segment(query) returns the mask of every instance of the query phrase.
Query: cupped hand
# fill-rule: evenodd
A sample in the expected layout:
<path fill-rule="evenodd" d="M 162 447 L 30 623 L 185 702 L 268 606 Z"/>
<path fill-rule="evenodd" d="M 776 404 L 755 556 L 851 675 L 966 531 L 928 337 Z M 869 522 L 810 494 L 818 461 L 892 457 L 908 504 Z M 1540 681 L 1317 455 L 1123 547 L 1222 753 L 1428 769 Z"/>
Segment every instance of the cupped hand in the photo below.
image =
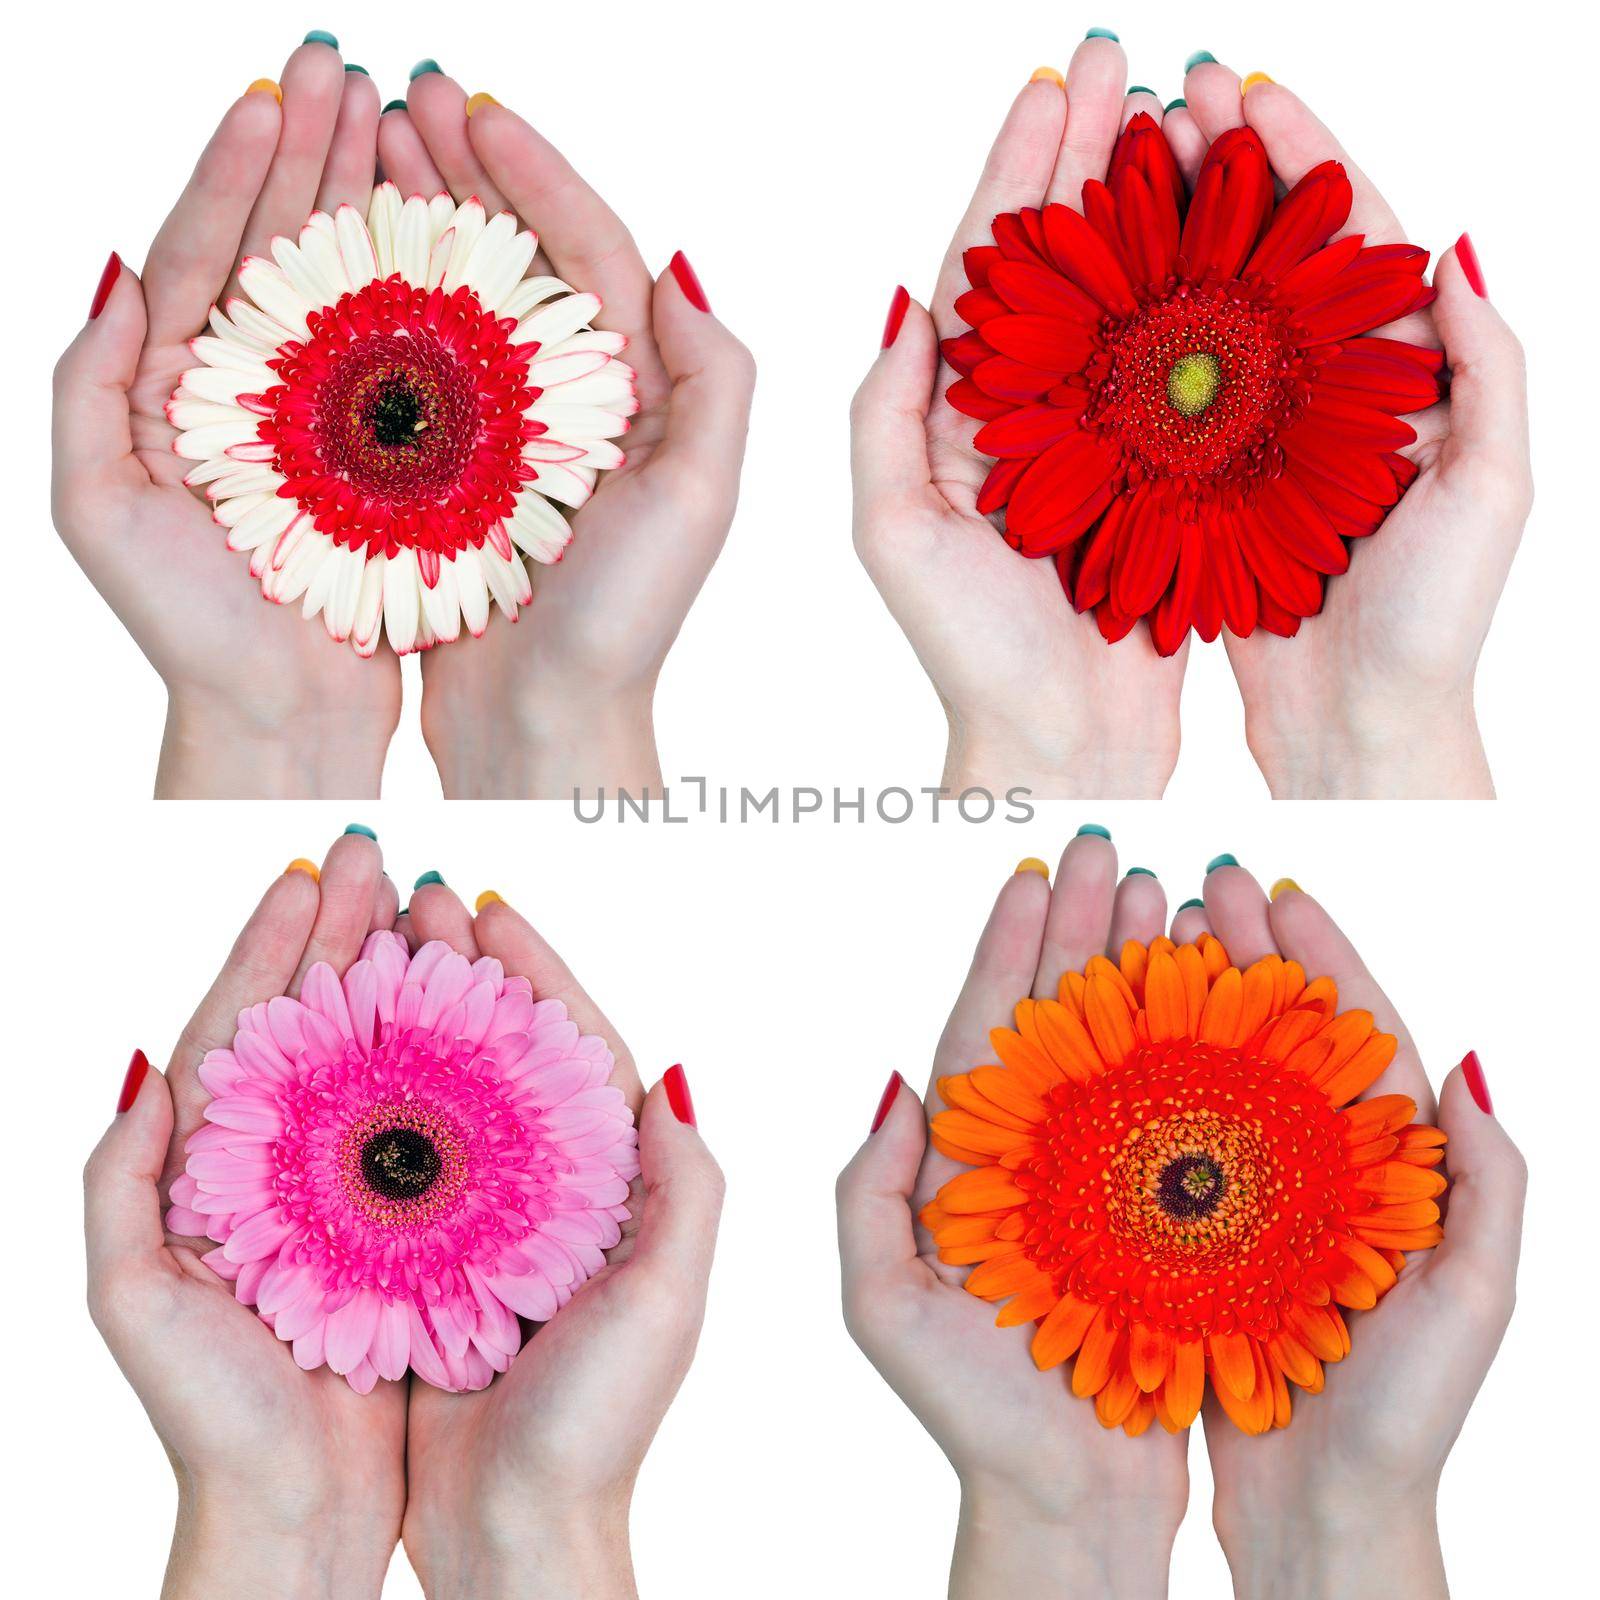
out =
<path fill-rule="evenodd" d="M 1029 1584 L 1043 1592 L 1085 1591 L 1115 1595 L 1163 1594 L 1170 1548 L 1187 1500 L 1186 1438 L 1154 1429 L 1136 1438 L 1101 1426 L 1091 1402 L 1075 1397 L 1061 1371 L 1039 1372 L 1029 1353 L 1032 1325 L 999 1329 L 993 1306 L 962 1288 L 967 1269 L 944 1266 L 917 1216 L 943 1183 L 964 1169 L 928 1144 L 926 1110 L 937 1109 L 936 1082 L 990 1058 L 989 1030 L 1009 1025 L 1015 1003 L 1026 996 L 1055 998 L 1063 972 L 1081 969 L 1093 955 L 1113 955 L 1130 938 L 1147 942 L 1162 933 L 1166 901 L 1155 879 L 1141 874 L 1117 880 L 1116 852 L 1108 840 L 1088 832 L 1068 844 L 1053 891 L 1042 870 L 1019 870 L 1002 888 L 936 1053 L 925 1107 L 896 1079 L 882 1121 L 838 1180 L 838 1207 L 846 1321 L 857 1343 L 942 1447 L 961 1480 L 963 1510 L 950 1591 L 955 1596 L 991 1595 Z"/>
<path fill-rule="evenodd" d="M 383 171 L 405 193 L 449 193 L 459 202 L 476 195 L 491 214 L 509 209 L 539 238 L 539 267 L 603 301 L 595 326 L 626 334 L 640 408 L 622 440 L 626 464 L 601 475 L 591 499 L 573 514 L 573 538 L 557 564 L 530 564 L 533 603 L 515 624 L 495 616 L 482 637 L 434 647 L 424 659 L 423 730 L 449 796 L 546 797 L 599 786 L 660 787 L 651 711 L 657 674 L 727 535 L 737 496 L 754 376 L 752 357 L 715 316 L 684 257 L 653 278 L 625 225 L 546 139 L 514 112 L 479 94 L 469 100 L 454 79 L 429 71 L 412 80 L 406 107 L 384 113 L 378 135 Z"/>
<path fill-rule="evenodd" d="M 375 842 L 354 832 L 333 844 L 318 878 L 298 864 L 270 886 L 173 1052 L 167 1072 L 129 1073 L 134 1096 L 101 1139 L 85 1170 L 89 1303 L 94 1320 L 160 1436 L 178 1477 L 179 1515 L 165 1592 L 170 1597 L 376 1595 L 399 1534 L 404 1501 L 405 1387 L 388 1383 L 364 1397 L 328 1369 L 302 1372 L 289 1349 L 201 1258 L 213 1241 L 167 1234 L 162 1207 L 209 1097 L 196 1072 L 207 1051 L 231 1044 L 240 1010 L 294 992 L 311 964 L 325 960 L 341 973 L 355 961 L 368 931 L 393 925 L 397 902 Z"/>
<path fill-rule="evenodd" d="M 1476 1061 L 1449 1073 L 1436 1104 L 1416 1046 L 1353 946 L 1315 899 L 1291 886 L 1270 901 L 1247 871 L 1226 864 L 1207 875 L 1203 905 L 1179 912 L 1171 936 L 1183 942 L 1211 930 L 1240 967 L 1275 953 L 1337 983 L 1341 1008 L 1366 1008 L 1400 1043 L 1393 1063 L 1361 1098 L 1400 1092 L 1418 1103 L 1417 1119 L 1445 1129 L 1449 1192 L 1444 1241 L 1433 1250 L 1412 1255 L 1394 1288 L 1371 1311 L 1350 1313 L 1352 1349 L 1343 1361 L 1329 1367 L 1322 1393 L 1297 1395 L 1290 1425 L 1259 1437 L 1246 1436 L 1206 1401 L 1206 1435 L 1216 1488 L 1214 1515 L 1241 1596 L 1382 1592 L 1425 1598 L 1446 1593 L 1434 1519 L 1434 1500 L 1443 1466 L 1500 1343 L 1513 1309 L 1526 1173 L 1522 1158 L 1495 1117 Z"/>
<path fill-rule="evenodd" d="M 1178 706 L 1188 646 L 1168 661 L 1159 657 L 1144 629 L 1108 647 L 1092 615 L 1074 612 L 1051 560 L 1030 559 L 1009 548 L 976 501 L 991 464 L 972 447 L 978 424 L 951 408 L 944 394 L 957 375 L 939 358 L 939 342 L 964 331 L 954 303 L 967 287 L 962 253 L 988 242 L 996 214 L 1056 202 L 1079 209 L 1084 181 L 1104 178 L 1117 135 L 1136 110 L 1161 118 L 1160 104 L 1146 93 L 1125 96 L 1126 60 L 1116 41 L 1096 36 L 1077 47 L 1062 84 L 1043 77 L 1026 85 L 1012 107 L 942 266 L 928 311 L 913 301 L 903 308 L 903 321 L 860 387 L 852 412 L 855 540 L 859 555 L 939 692 L 950 726 L 944 782 L 952 789 L 1025 785 L 1041 796 L 1159 797 L 1177 760 Z"/>
<path fill-rule="evenodd" d="M 508 1371 L 482 1391 L 452 1395 L 413 1379 L 407 1428 L 408 1501 L 404 1529 L 405 1545 L 430 1597 L 540 1594 L 618 1600 L 635 1594 L 627 1543 L 627 1518 L 633 1483 L 651 1441 L 691 1362 L 700 1329 L 723 1192 L 722 1175 L 693 1123 L 686 1096 L 675 1110 L 662 1083 L 646 1094 L 627 1048 L 554 951 L 513 908 L 494 898 L 474 917 L 445 884 L 418 889 L 398 927 L 416 944 L 442 939 L 468 958 L 493 957 L 512 976 L 528 978 L 538 999 L 560 999 L 581 1031 L 605 1038 L 616 1057 L 612 1080 L 638 1117 L 641 1172 L 630 1198 L 631 1218 L 603 1268 L 549 1321 L 533 1330 Z"/>
<path fill-rule="evenodd" d="M 1244 701 L 1247 737 L 1269 783 L 1278 797 L 1482 796 L 1493 793 L 1472 705 L 1475 668 L 1531 505 L 1526 382 L 1521 346 L 1489 299 L 1471 246 L 1458 242 L 1437 263 L 1433 307 L 1377 333 L 1445 350 L 1449 397 L 1410 420 L 1419 437 L 1403 450 L 1420 474 L 1374 536 L 1353 542 L 1349 572 L 1329 580 L 1324 608 L 1290 640 L 1259 632 L 1226 643 Z M 1339 234 L 1363 234 L 1372 245 L 1406 238 L 1393 210 L 1294 92 L 1274 82 L 1256 82 L 1242 95 L 1239 77 L 1221 63 L 1207 62 L 1189 71 L 1184 88 L 1188 108 L 1169 117 L 1169 134 L 1191 183 L 1205 142 L 1243 123 L 1259 133 L 1277 178 L 1287 186 L 1329 158 L 1344 162 L 1355 194 L 1350 217 Z"/>
<path fill-rule="evenodd" d="M 243 255 L 265 253 L 276 234 L 296 235 L 312 210 L 349 201 L 365 210 L 374 175 L 378 103 L 370 78 L 344 69 L 336 49 L 310 42 L 292 53 L 283 72 L 280 103 L 272 83 L 243 94 L 228 110 L 150 250 L 142 277 L 113 262 L 108 295 L 59 361 L 55 388 L 53 505 L 60 536 L 166 684 L 170 705 L 157 786 L 159 794 L 215 797 L 377 793 L 386 748 L 399 717 L 399 664 L 387 650 L 368 662 L 299 617 L 297 607 L 266 603 L 244 557 L 229 550 L 202 491 L 187 489 L 165 408 L 182 374 L 196 363 L 189 348 Z"/>

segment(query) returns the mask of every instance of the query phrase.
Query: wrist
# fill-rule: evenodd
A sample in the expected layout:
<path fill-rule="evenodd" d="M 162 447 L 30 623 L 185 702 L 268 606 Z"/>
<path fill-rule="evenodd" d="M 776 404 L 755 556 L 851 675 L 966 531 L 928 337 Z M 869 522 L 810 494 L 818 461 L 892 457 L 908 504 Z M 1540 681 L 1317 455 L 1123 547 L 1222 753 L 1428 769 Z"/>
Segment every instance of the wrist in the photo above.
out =
<path fill-rule="evenodd" d="M 1037 799 L 1119 799 L 1160 798 L 1176 765 L 1180 741 L 1177 723 L 1164 718 L 1146 726 L 1059 734 L 1045 727 L 1023 729 L 974 724 L 951 712 L 943 786 L 955 794 L 974 787 L 1000 796 L 1012 789 L 1023 789 Z"/>

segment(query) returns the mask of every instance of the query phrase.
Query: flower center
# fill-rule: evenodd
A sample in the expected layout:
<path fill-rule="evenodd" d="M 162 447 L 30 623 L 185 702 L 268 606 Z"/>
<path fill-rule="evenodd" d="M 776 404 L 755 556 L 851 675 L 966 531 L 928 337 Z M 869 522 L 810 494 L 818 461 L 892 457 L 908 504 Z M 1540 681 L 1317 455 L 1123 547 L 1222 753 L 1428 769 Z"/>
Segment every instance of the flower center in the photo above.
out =
<path fill-rule="evenodd" d="M 377 444 L 385 448 L 418 444 L 417 435 L 426 430 L 429 425 L 421 399 L 401 375 L 395 375 L 382 385 L 367 407 L 365 419 Z"/>
<path fill-rule="evenodd" d="M 1196 417 L 1204 413 L 1215 400 L 1221 381 L 1221 368 L 1216 356 L 1208 352 L 1195 352 L 1182 357 L 1172 366 L 1167 379 L 1167 397 L 1172 406 L 1186 417 Z"/>
<path fill-rule="evenodd" d="M 437 1181 L 442 1171 L 442 1160 L 434 1143 L 414 1127 L 394 1126 L 374 1134 L 363 1145 L 360 1156 L 361 1175 L 370 1189 L 387 1199 L 398 1201 L 414 1199 L 427 1193 Z"/>

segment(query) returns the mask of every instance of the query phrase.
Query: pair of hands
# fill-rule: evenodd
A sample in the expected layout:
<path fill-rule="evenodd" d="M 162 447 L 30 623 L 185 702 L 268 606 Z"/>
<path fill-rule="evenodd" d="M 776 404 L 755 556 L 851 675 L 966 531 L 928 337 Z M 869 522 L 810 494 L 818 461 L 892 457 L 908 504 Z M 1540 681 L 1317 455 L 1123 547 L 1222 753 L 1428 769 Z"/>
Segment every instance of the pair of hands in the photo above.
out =
<path fill-rule="evenodd" d="M 1189 645 L 1163 661 L 1142 627 L 1108 647 L 1090 615 L 1075 615 L 1049 560 L 1030 560 L 1008 548 L 975 502 L 990 463 L 973 451 L 974 425 L 943 399 L 954 374 L 940 362 L 938 342 L 964 330 L 953 304 L 966 287 L 962 252 L 987 241 L 995 214 L 1054 201 L 1078 208 L 1084 181 L 1104 178 L 1118 133 L 1138 111 L 1157 118 L 1191 187 L 1208 143 L 1245 122 L 1260 135 L 1278 180 L 1289 186 L 1324 159 L 1344 161 L 1355 195 L 1345 230 L 1378 244 L 1405 238 L 1384 198 L 1292 91 L 1267 81 L 1243 91 L 1237 73 L 1210 59 L 1187 71 L 1183 103 L 1165 112 L 1150 92 L 1127 93 L 1126 58 L 1116 40 L 1094 37 L 1080 44 L 1060 84 L 1033 80 L 1015 100 L 945 259 L 928 310 L 914 303 L 859 390 L 853 414 L 856 547 L 932 680 L 949 717 L 948 788 L 1029 786 L 1040 795 L 1159 797 L 1178 759 L 1180 694 Z M 1502 318 L 1473 288 L 1454 247 L 1438 260 L 1434 306 L 1381 332 L 1444 349 L 1452 379 L 1448 399 L 1410 419 L 1419 436 L 1405 451 L 1421 474 L 1374 538 L 1358 542 L 1348 573 L 1329 581 L 1324 609 L 1292 638 L 1223 636 L 1244 706 L 1247 741 L 1275 797 L 1485 795 L 1493 792 L 1472 706 L 1475 665 L 1532 501 L 1522 349 Z"/>
<path fill-rule="evenodd" d="M 169 1597 L 376 1595 L 399 1538 L 431 1597 L 569 1594 L 608 1600 L 634 1594 L 626 1529 L 633 1478 L 687 1368 L 698 1337 L 722 1197 L 722 1176 L 691 1121 L 679 1121 L 659 1084 L 646 1095 L 629 1052 L 559 957 L 515 910 L 493 899 L 475 917 L 444 883 L 418 888 L 403 916 L 376 842 L 352 832 L 331 846 L 318 877 L 292 868 L 269 887 L 176 1046 L 166 1075 L 150 1070 L 91 1156 L 85 1175 L 90 1312 L 166 1447 L 179 1483 L 179 1514 L 165 1592 Z M 528 1341 L 506 1374 L 480 1393 L 448 1394 L 417 1380 L 382 1384 L 363 1397 L 329 1370 L 300 1371 L 290 1351 L 198 1257 L 211 1241 L 171 1238 L 163 1229 L 164 1199 L 208 1098 L 196 1071 L 206 1051 L 230 1044 L 240 1010 L 297 988 L 316 961 L 347 970 L 370 930 L 392 927 L 414 947 L 439 938 L 470 959 L 489 954 L 543 998 L 560 998 L 583 1032 L 603 1036 L 616 1056 L 613 1078 L 639 1119 L 641 1170 L 630 1201 L 632 1217 L 605 1268 Z"/>
<path fill-rule="evenodd" d="M 549 796 L 599 784 L 660 785 L 650 706 L 658 672 L 731 524 L 755 370 L 748 353 L 709 311 L 687 264 L 653 278 L 623 223 L 545 139 L 511 110 L 486 102 L 469 117 L 462 87 L 438 71 L 414 79 L 405 108 L 380 113 L 377 87 L 325 42 L 307 42 L 290 55 L 279 85 L 254 86 L 229 108 L 151 249 L 142 278 L 113 263 L 109 296 L 63 356 L 56 373 L 54 509 L 61 536 L 164 681 L 170 703 L 156 790 L 170 796 L 375 795 L 401 707 L 401 666 L 385 643 L 370 662 L 262 598 L 200 497 L 186 487 L 164 410 L 213 302 L 236 290 L 236 262 L 298 232 L 313 208 L 366 207 L 380 174 L 408 192 L 480 197 L 489 212 L 511 210 L 541 237 L 536 267 L 601 296 L 600 327 L 625 333 L 641 406 L 626 439 L 627 458 L 575 517 L 576 537 L 558 566 L 533 566 L 534 602 L 517 628 L 496 617 L 483 637 L 435 647 L 423 659 L 422 729 L 448 796 Z"/>
<path fill-rule="evenodd" d="M 1239 967 L 1275 952 L 1337 982 L 1342 1007 L 1366 1008 L 1400 1043 L 1394 1062 L 1364 1097 L 1401 1092 L 1416 1100 L 1419 1119 L 1445 1128 L 1451 1189 L 1445 1242 L 1413 1258 L 1397 1285 L 1372 1312 L 1353 1315 L 1353 1348 L 1319 1395 L 1297 1394 L 1290 1426 L 1257 1438 L 1240 1433 L 1206 1398 L 1204 1433 L 1216 1489 L 1213 1518 L 1241 1597 L 1400 1593 L 1419 1599 L 1446 1594 L 1433 1507 L 1442 1466 L 1501 1340 L 1513 1307 L 1526 1169 L 1496 1117 L 1480 1108 L 1459 1067 L 1447 1077 L 1436 1103 L 1413 1040 L 1353 946 L 1315 899 L 1290 887 L 1271 900 L 1241 866 L 1221 865 L 1206 875 L 1203 903 L 1168 916 L 1160 880 L 1142 873 L 1120 878 L 1110 840 L 1086 832 L 1067 845 L 1052 887 L 1039 871 L 1019 870 L 1001 890 L 936 1053 L 924 1107 L 895 1075 L 878 1125 L 839 1179 L 838 1204 L 846 1322 L 865 1353 L 946 1452 L 962 1483 L 962 1512 L 950 1589 L 955 1598 L 1014 1592 L 1090 1592 L 1116 1597 L 1164 1594 L 1171 1546 L 1187 1505 L 1187 1436 L 1106 1430 L 1058 1372 L 1038 1373 L 1028 1353 L 1032 1326 L 998 1330 L 993 1307 L 961 1288 L 967 1270 L 943 1265 L 917 1215 L 960 1166 L 927 1144 L 927 1112 L 938 1109 L 937 1079 L 993 1057 L 987 1038 L 1023 996 L 1054 997 L 1063 972 L 1166 932 L 1180 943 L 1214 932 Z"/>

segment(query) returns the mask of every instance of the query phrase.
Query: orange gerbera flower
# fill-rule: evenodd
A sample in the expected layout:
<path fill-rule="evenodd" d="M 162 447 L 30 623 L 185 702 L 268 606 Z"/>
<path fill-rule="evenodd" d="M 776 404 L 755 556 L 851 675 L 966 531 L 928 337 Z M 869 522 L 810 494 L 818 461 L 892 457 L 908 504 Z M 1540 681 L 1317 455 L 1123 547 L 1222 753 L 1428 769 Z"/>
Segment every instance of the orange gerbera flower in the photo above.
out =
<path fill-rule="evenodd" d="M 1106 1426 L 1140 1434 L 1155 1420 L 1177 1433 L 1197 1416 L 1208 1377 L 1227 1416 L 1252 1435 L 1289 1423 L 1291 1382 L 1314 1394 L 1352 1342 L 1341 1308 L 1370 1309 L 1396 1282 L 1407 1252 L 1438 1243 L 1444 1133 L 1414 1122 L 1415 1102 L 1395 1093 L 1352 1104 L 1390 1064 L 1397 1044 L 1364 1009 L 1339 1012 L 1336 985 L 1274 955 L 1241 972 L 1210 934 L 1191 944 L 1127 942 L 1117 965 L 1100 956 L 1062 979 L 1058 1001 L 1019 1001 L 1015 1028 L 991 1032 L 999 1063 L 939 1080 L 948 1109 L 932 1119 L 934 1146 L 974 1169 L 952 1178 L 921 1213 L 946 1264 L 973 1266 L 964 1287 L 984 1300 L 1007 1301 L 996 1320 L 1003 1327 L 1038 1321 L 1031 1352 L 1041 1370 L 1075 1357 L 1070 1382 Z"/>

